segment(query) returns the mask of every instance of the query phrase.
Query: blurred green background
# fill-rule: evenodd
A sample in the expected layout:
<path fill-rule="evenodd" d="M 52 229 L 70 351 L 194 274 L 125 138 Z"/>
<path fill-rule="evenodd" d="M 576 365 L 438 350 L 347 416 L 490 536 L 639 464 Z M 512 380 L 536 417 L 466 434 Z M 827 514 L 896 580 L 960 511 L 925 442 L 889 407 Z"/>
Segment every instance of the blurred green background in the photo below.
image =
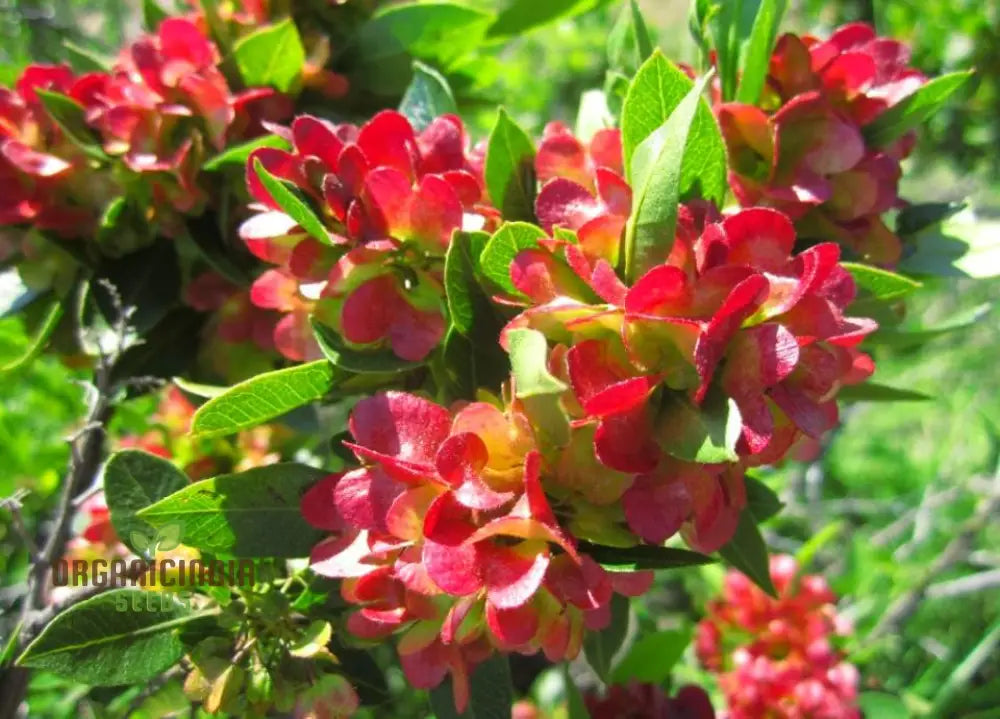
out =
<path fill-rule="evenodd" d="M 1000 493 L 1000 380 L 999 281 L 927 279 L 909 304 L 904 328 L 934 327 L 974 313 L 964 329 L 937 336 L 916 347 L 877 347 L 878 382 L 924 392 L 934 398 L 924 402 L 846 404 L 842 425 L 813 462 L 788 464 L 765 477 L 789 506 L 766 526 L 770 548 L 795 554 L 829 579 L 857 630 L 845 646 L 861 671 L 864 689 L 900 695 L 899 716 L 1000 718 L 1000 525 L 997 515 L 982 517 L 984 503 Z M 791 1 L 785 28 L 824 34 L 843 21 L 872 20 L 880 32 L 911 43 L 915 65 L 930 75 L 976 66 L 975 90 L 922 127 L 918 148 L 908 163 L 902 195 L 913 201 L 967 201 L 982 221 L 1000 218 L 1000 5 L 994 0 Z M 486 96 L 502 103 L 537 134 L 549 118 L 573 123 L 581 92 L 602 86 L 605 68 L 604 44 L 618 4 L 602 2 L 599 10 L 518 38 L 495 59 L 476 68 Z M 0 380 L 0 499 L 26 487 L 29 517 L 48 502 L 66 461 L 65 437 L 82 411 L 82 390 L 73 371 L 47 356 L 18 376 Z M 0 0 L 0 81 L 9 85 L 29 58 L 50 63 L 68 59 L 67 41 L 90 52 L 111 54 L 139 29 L 137 6 L 109 0 Z M 680 579 L 665 576 L 639 613 L 648 628 L 690 630 L 721 576 L 714 570 Z M 660 45 L 671 58 L 693 60 L 695 50 L 687 31 L 687 1 L 647 0 L 641 3 Z M 25 567 L 25 554 L 3 523 L 0 532 L 0 610 L 12 602 Z M 35 708 L 75 712 L 82 697 L 40 676 L 33 695 Z M 0 361 L 19 355 L 28 342 L 18 318 L 0 319 Z M 119 431 L 137 431 L 151 408 L 148 400 L 130 403 L 119 422 Z M 477 139 L 489 128 L 496 110 L 485 106 L 467 111 Z M 689 651 L 678 670 L 681 676 L 711 682 L 696 666 Z M 891 622 L 886 619 L 902 606 L 908 609 Z"/>

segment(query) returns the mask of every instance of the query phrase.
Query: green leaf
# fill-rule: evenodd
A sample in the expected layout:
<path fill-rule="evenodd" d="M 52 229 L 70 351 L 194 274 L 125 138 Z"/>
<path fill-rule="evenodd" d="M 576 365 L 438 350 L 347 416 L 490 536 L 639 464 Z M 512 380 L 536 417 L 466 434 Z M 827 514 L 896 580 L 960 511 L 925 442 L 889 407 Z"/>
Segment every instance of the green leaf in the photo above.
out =
<path fill-rule="evenodd" d="M 632 681 L 657 684 L 661 684 L 669 678 L 674 667 L 691 641 L 691 630 L 662 630 L 643 636 L 634 643 L 614 669 L 611 676 L 611 684 L 626 684 Z"/>
<path fill-rule="evenodd" d="M 143 26 L 147 32 L 155 32 L 162 21 L 166 19 L 169 15 L 155 0 L 142 0 L 142 14 Z"/>
<path fill-rule="evenodd" d="M 673 245 L 678 207 L 681 193 L 682 168 L 685 158 L 704 151 L 702 147 L 687 148 L 687 141 L 703 91 L 710 76 L 707 75 L 691 88 L 662 125 L 640 142 L 631 156 L 631 176 L 634 188 L 631 213 L 625 228 L 624 261 L 626 281 L 633 281 L 655 266 L 665 262 Z M 626 99 L 626 113 L 629 106 Z"/>
<path fill-rule="evenodd" d="M 154 326 L 147 333 L 146 339 L 130 347 L 119 357 L 112 370 L 112 380 L 117 383 L 136 377 L 152 377 L 168 379 L 178 374 L 186 372 L 197 356 L 198 343 L 190 341 L 193 336 L 198 338 L 207 316 L 188 307 L 177 307 L 169 312 Z M 128 388 L 132 396 L 153 389 L 153 384 L 141 384 L 137 387 Z"/>
<path fill-rule="evenodd" d="M 271 86 L 282 92 L 292 92 L 299 84 L 306 57 L 305 51 L 296 26 L 290 17 L 282 21 L 259 29 L 239 39 L 233 47 L 234 57 L 243 82 L 249 87 L 260 86 Z"/>
<path fill-rule="evenodd" d="M 66 53 L 73 68 L 81 72 L 110 72 L 114 63 L 114 59 L 89 48 L 82 47 L 68 39 L 63 39 L 62 46 Z"/>
<path fill-rule="evenodd" d="M 550 373 L 547 367 L 548 351 L 547 341 L 542 333 L 536 330 L 523 328 L 509 330 L 507 335 L 512 373 L 518 398 L 527 398 L 540 395 L 557 394 L 568 389 L 567 385 Z"/>
<path fill-rule="evenodd" d="M 761 480 L 748 475 L 744 479 L 747 498 L 747 505 L 759 524 L 763 522 L 777 514 L 784 506 L 776 493 Z"/>
<path fill-rule="evenodd" d="M 739 70 L 739 58 L 740 41 L 739 32 L 742 0 L 738 2 L 731 0 L 715 2 L 704 3 L 709 9 L 701 14 L 716 52 L 716 61 L 723 100 L 728 102 L 734 98 Z M 700 9 L 703 3 L 698 1 L 697 5 Z"/>
<path fill-rule="evenodd" d="M 546 236 L 543 230 L 536 226 L 525 222 L 507 222 L 496 231 L 483 250 L 479 262 L 480 268 L 483 275 L 508 293 L 517 296 L 523 296 L 514 285 L 510 277 L 510 267 L 517 254 L 523 250 L 538 247 L 538 241 Z"/>
<path fill-rule="evenodd" d="M 69 139 L 89 156 L 99 160 L 104 160 L 108 159 L 102 148 L 99 136 L 91 129 L 86 120 L 86 112 L 82 104 L 71 98 L 58 92 L 36 88 L 36 94 L 54 123 L 58 126 Z"/>
<path fill-rule="evenodd" d="M 484 169 L 485 185 L 493 203 L 507 220 L 535 221 L 534 207 L 536 183 L 534 166 L 535 148 L 530 137 L 509 116 L 504 109 L 500 107 L 495 123 L 488 140 Z"/>
<path fill-rule="evenodd" d="M 561 671 L 566 701 L 567 719 L 591 719 L 590 715 L 580 690 L 573 681 L 569 671 L 569 662 L 563 662 Z"/>
<path fill-rule="evenodd" d="M 155 593 L 134 589 L 115 589 L 78 603 L 55 617 L 17 660 L 19 665 L 49 671 L 77 682 L 101 686 L 110 686 L 144 682 L 176 664 L 186 651 L 176 632 L 180 626 L 201 616 L 192 613 L 177 599 L 165 593 Z"/>
<path fill-rule="evenodd" d="M 757 525 L 757 521 L 753 513 L 749 508 L 745 508 L 741 513 L 736 531 L 728 543 L 719 550 L 719 554 L 725 559 L 728 564 L 742 572 L 770 596 L 778 598 L 770 576 L 768 555 L 766 546 Z"/>
<path fill-rule="evenodd" d="M 116 301 L 106 286 L 107 282 L 114 287 L 124 308 L 134 308 L 127 323 L 143 336 L 163 319 L 177 303 L 181 277 L 179 262 L 174 244 L 163 239 L 148 247 L 115 259 L 106 258 L 97 269 L 91 284 L 91 291 L 98 308 L 110 327 L 118 320 Z"/>
<path fill-rule="evenodd" d="M 965 203 L 957 202 L 942 202 L 940 203 L 926 203 L 909 205 L 901 209 L 896 216 L 895 233 L 903 237 L 908 237 L 945 220 L 965 208 Z"/>
<path fill-rule="evenodd" d="M 494 314 L 488 298 L 477 279 L 480 257 L 491 236 L 485 232 L 463 232 L 459 231 L 454 234 L 445 258 L 444 279 L 448 309 L 452 324 L 456 330 L 466 336 L 470 335 L 483 318 L 492 318 Z"/>
<path fill-rule="evenodd" d="M 762 0 L 759 5 L 745 52 L 742 71 L 735 97 L 736 102 L 757 105 L 764 87 L 778 30 L 787 5 L 787 0 Z"/>
<path fill-rule="evenodd" d="M 613 71 L 618 71 L 628 75 L 633 75 L 653 52 L 653 45 L 650 39 L 647 27 L 636 0 L 627 0 L 622 9 L 608 37 L 607 54 L 609 68 Z"/>
<path fill-rule="evenodd" d="M 710 464 L 737 461 L 738 457 L 735 450 L 741 432 L 741 417 L 734 401 L 717 392 L 710 392 L 700 407 L 694 405 L 681 393 L 668 391 L 663 393 L 663 407 L 656 429 L 656 437 L 662 449 L 673 456 L 684 460 Z"/>
<path fill-rule="evenodd" d="M 558 19 L 571 17 L 591 9 L 595 4 L 595 0 L 529 0 L 510 0 L 499 14 L 496 20 L 489 28 L 487 36 L 491 39 L 503 38 L 523 34 Z"/>
<path fill-rule="evenodd" d="M 494 14 L 458 3 L 457 2 L 406 2 L 385 6 L 355 32 L 343 55 L 348 59 L 346 69 L 352 82 L 377 95 L 399 98 L 409 83 L 413 58 L 432 64 L 447 73 L 459 60 L 481 46 L 486 31 L 494 18 Z"/>
<path fill-rule="evenodd" d="M 429 694 L 431 708 L 437 719 L 510 719 L 513 700 L 513 693 L 509 665 L 506 655 L 494 653 L 492 657 L 477 665 L 470 678 L 470 693 L 468 707 L 461 713 L 454 707 L 452 684 L 450 675 Z"/>
<path fill-rule="evenodd" d="M 858 707 L 864 712 L 864 716 L 881 719 L 907 719 L 912 715 L 902 700 L 895 696 L 886 693 L 869 691 L 860 693 L 858 697 Z"/>
<path fill-rule="evenodd" d="M 156 530 L 148 523 L 135 516 L 138 511 L 187 486 L 188 478 L 168 460 L 137 450 L 123 450 L 112 455 L 105 466 L 103 476 L 103 486 L 112 524 L 118 535 L 128 547 L 141 556 Z M 132 537 L 134 533 L 146 538 L 146 546 L 138 546 Z"/>
<path fill-rule="evenodd" d="M 45 348 L 49 340 L 57 328 L 64 313 L 64 306 L 61 300 L 55 298 L 50 305 L 30 342 L 21 355 L 0 366 L 0 375 L 14 372 L 27 366 L 37 358 Z"/>
<path fill-rule="evenodd" d="M 344 342 L 336 331 L 314 318 L 310 319 L 314 335 L 324 356 L 338 369 L 353 373 L 365 374 L 372 373 L 396 373 L 405 372 L 422 366 L 423 362 L 417 362 L 401 359 L 388 349 L 365 350 L 351 348 Z"/>
<path fill-rule="evenodd" d="M 202 438 L 227 435 L 262 424 L 291 410 L 320 398 L 333 387 L 336 374 L 333 367 L 325 359 L 259 375 L 231 387 L 224 393 L 208 401 L 197 410 L 192 421 L 191 433 Z"/>
<path fill-rule="evenodd" d="M 205 162 L 202 169 L 208 171 L 215 171 L 230 168 L 236 168 L 244 170 L 248 158 L 253 151 L 262 147 L 282 149 L 286 150 L 290 148 L 288 141 L 274 134 L 256 138 L 240 144 L 235 145 L 214 156 Z"/>
<path fill-rule="evenodd" d="M 1000 276 L 1000 221 L 976 218 L 969 213 L 963 213 L 915 235 L 909 244 L 915 245 L 915 250 L 898 264 L 898 269 L 910 273 L 949 277 L 966 277 L 983 279 Z"/>
<path fill-rule="evenodd" d="M 455 100 L 447 80 L 436 69 L 416 60 L 413 64 L 413 78 L 402 99 L 399 108 L 400 112 L 409 119 L 415 130 L 422 131 L 438 116 L 458 112 Z"/>
<path fill-rule="evenodd" d="M 183 527 L 183 544 L 214 554 L 222 553 L 240 557 L 305 557 L 322 535 L 302 519 L 299 504 L 301 495 L 313 484 L 326 475 L 325 471 L 300 464 L 282 463 L 252 469 L 236 474 L 222 475 L 191 484 L 138 512 L 138 516 L 156 527 L 180 523 Z"/>
<path fill-rule="evenodd" d="M 870 344 L 888 346 L 900 349 L 907 349 L 915 347 L 945 335 L 977 327 L 983 319 L 993 311 L 993 304 L 986 303 L 976 306 L 952 316 L 945 322 L 939 325 L 928 327 L 898 329 L 880 327 L 879 331 L 867 339 Z"/>
<path fill-rule="evenodd" d="M 903 401 L 926 401 L 934 399 L 929 395 L 913 390 L 893 387 L 872 382 L 867 382 L 860 384 L 843 386 L 838 393 L 838 399 L 846 401 L 876 401 L 880 402 Z"/>
<path fill-rule="evenodd" d="M 842 267 L 850 273 L 858 287 L 865 290 L 875 297 L 884 300 L 897 299 L 921 287 L 921 283 L 904 276 L 880 268 L 849 262 L 841 262 Z"/>
<path fill-rule="evenodd" d="M 953 94 L 961 88 L 972 78 L 974 71 L 970 70 L 943 75 L 929 81 L 919 89 L 895 104 L 862 129 L 866 142 L 874 147 L 883 147 L 900 138 L 910 130 L 919 127 L 945 105 Z"/>
<path fill-rule="evenodd" d="M 585 633 L 583 641 L 583 650 L 588 663 L 595 673 L 606 685 L 610 683 L 614 657 L 621 647 L 628 629 L 630 606 L 628 598 L 619 594 L 613 594 L 611 602 L 611 622 L 606 628 L 600 631 L 590 631 Z"/>
<path fill-rule="evenodd" d="M 579 551 L 588 555 L 608 571 L 617 572 L 628 572 L 649 569 L 666 569 L 711 564 L 716 561 L 712 557 L 689 550 L 680 548 L 646 545 L 641 545 L 625 548 L 604 546 L 581 541 Z"/>
<path fill-rule="evenodd" d="M 204 384 L 187 380 L 181 377 L 170 378 L 174 384 L 185 393 L 192 396 L 205 399 L 211 399 L 225 393 L 228 388 L 224 386 Z"/>
<path fill-rule="evenodd" d="M 267 171 L 258 158 L 255 158 L 253 163 L 255 171 L 264 187 L 281 209 L 293 219 L 314 238 L 326 245 L 333 245 L 329 234 L 319 218 L 300 195 L 299 190 L 292 185 L 276 177 Z"/>

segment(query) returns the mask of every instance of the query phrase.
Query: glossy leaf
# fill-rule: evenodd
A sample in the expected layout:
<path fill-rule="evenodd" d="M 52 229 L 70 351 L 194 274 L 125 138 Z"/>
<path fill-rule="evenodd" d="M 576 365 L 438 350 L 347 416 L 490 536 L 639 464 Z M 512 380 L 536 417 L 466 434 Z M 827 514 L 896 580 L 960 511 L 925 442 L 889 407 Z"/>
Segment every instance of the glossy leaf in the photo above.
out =
<path fill-rule="evenodd" d="M 501 107 L 488 140 L 484 169 L 486 189 L 493 203 L 508 221 L 520 220 L 531 221 L 535 219 L 534 208 L 536 180 L 534 166 L 535 148 L 530 137 L 509 116 Z"/>
<path fill-rule="evenodd" d="M 241 38 L 234 44 L 233 51 L 237 67 L 245 84 L 250 87 L 259 86 L 270 86 L 282 92 L 289 92 L 296 88 L 299 83 L 306 58 L 305 50 L 295 24 L 290 17 L 274 24 L 262 27 Z"/>
<path fill-rule="evenodd" d="M 327 473 L 322 470 L 300 464 L 282 463 L 255 468 L 236 474 L 222 475 L 191 484 L 139 511 L 138 516 L 155 527 L 180 523 L 183 528 L 183 544 L 206 552 L 230 554 L 239 557 L 305 557 L 323 534 L 308 525 L 301 515 L 299 504 L 301 495 Z"/>
<path fill-rule="evenodd" d="M 513 699 L 510 671 L 507 656 L 495 653 L 476 667 L 469 680 L 470 686 L 469 704 L 462 713 L 457 710 L 454 703 L 451 676 L 429 693 L 431 707 L 437 719 L 510 719 Z"/>
<path fill-rule="evenodd" d="M 718 393 L 710 393 L 700 407 L 696 406 L 680 393 L 665 391 L 662 411 L 656 429 L 656 438 L 663 450 L 680 459 L 710 464 L 734 461 L 738 459 L 735 449 L 741 433 L 741 418 L 737 407 L 734 402 Z"/>
<path fill-rule="evenodd" d="M 709 556 L 693 551 L 681 548 L 646 545 L 640 545 L 626 548 L 605 546 L 584 542 L 580 542 L 579 551 L 588 555 L 608 571 L 619 572 L 628 572 L 649 569 L 667 569 L 715 563 L 716 560 Z"/>
<path fill-rule="evenodd" d="M 745 49 L 742 71 L 735 97 L 737 102 L 756 105 L 764 87 L 779 26 L 787 6 L 787 0 L 761 0 L 753 24 L 750 36 Z"/>
<path fill-rule="evenodd" d="M 838 394 L 838 399 L 845 401 L 871 401 L 882 402 L 905 401 L 926 401 L 934 399 L 929 395 L 915 390 L 893 387 L 872 382 L 866 382 L 858 385 L 849 385 L 841 388 Z"/>
<path fill-rule="evenodd" d="M 276 135 L 265 135 L 230 147 L 206 161 L 202 168 L 207 171 L 214 171 L 229 168 L 244 169 L 248 158 L 253 151 L 261 147 L 274 148 L 287 150 L 291 147 L 288 141 Z"/>
<path fill-rule="evenodd" d="M 771 596 L 776 598 L 777 594 L 770 576 L 768 555 L 766 546 L 757 525 L 757 520 L 750 508 L 745 508 L 741 513 L 735 533 L 728 543 L 720 549 L 719 553 L 730 566 L 742 572 L 764 591 Z"/>
<path fill-rule="evenodd" d="M 309 363 L 258 375 L 230 388 L 224 393 L 209 400 L 196 411 L 192 422 L 191 433 L 200 437 L 211 437 L 233 434 L 241 430 L 260 425 L 291 410 L 320 398 L 333 387 L 336 373 L 329 361 L 320 360 Z"/>
<path fill-rule="evenodd" d="M 847 262 L 842 262 L 842 266 L 851 274 L 858 288 L 865 290 L 875 297 L 884 300 L 889 300 L 901 297 L 921 287 L 920 283 L 902 275 L 869 265 Z"/>
<path fill-rule="evenodd" d="M 946 104 L 952 96 L 972 78 L 974 71 L 964 71 L 942 75 L 929 81 L 913 93 L 895 104 L 862 129 L 866 142 L 876 147 L 882 147 L 891 143 L 924 123 Z"/>
<path fill-rule="evenodd" d="M 198 617 L 187 609 L 183 603 L 166 594 L 153 593 L 135 589 L 115 589 L 78 603 L 55 617 L 17 660 L 20 665 L 52 672 L 74 681 L 99 686 L 118 685 L 143 682 L 156 676 L 179 661 L 186 650 L 177 635 L 178 627 Z"/>
<path fill-rule="evenodd" d="M 611 601 L 611 622 L 605 629 L 598 631 L 589 631 L 585 634 L 583 642 L 583 650 L 588 663 L 600 679 L 606 684 L 610 684 L 611 674 L 615 657 L 621 647 L 628 629 L 630 608 L 628 597 L 618 594 L 613 594 Z"/>
<path fill-rule="evenodd" d="M 511 295 L 522 296 L 512 282 L 510 274 L 510 266 L 520 251 L 538 246 L 538 241 L 546 236 L 538 226 L 523 222 L 508 222 L 501 226 L 491 238 L 482 251 L 479 262 L 482 274 L 491 281 Z"/>
<path fill-rule="evenodd" d="M 698 157 L 704 150 L 700 147 L 687 148 L 687 141 L 702 93 L 710 76 L 706 76 L 693 86 L 661 126 L 645 137 L 632 154 L 630 163 L 633 192 L 632 210 L 625 229 L 625 276 L 627 281 L 636 279 L 652 268 L 666 261 L 673 244 L 680 195 L 683 164 L 687 156 Z"/>
<path fill-rule="evenodd" d="M 155 529 L 148 523 L 135 516 L 138 511 L 189 485 L 188 477 L 167 460 L 140 450 L 122 450 L 111 456 L 104 468 L 103 477 L 104 494 L 110 513 L 110 518 L 117 534 L 128 547 L 141 556 L 145 547 L 137 546 L 132 538 L 134 532 L 148 539 L 155 534 Z"/>
<path fill-rule="evenodd" d="M 468 335 L 474 330 L 478 318 L 493 317 L 492 307 L 478 280 L 480 257 L 490 237 L 486 232 L 455 232 L 448 249 L 445 260 L 444 278 L 449 315 L 453 326 L 464 335 Z"/>
<path fill-rule="evenodd" d="M 322 353 L 336 368 L 347 372 L 363 374 L 378 373 L 400 373 L 419 367 L 424 363 L 401 359 L 388 349 L 369 350 L 352 348 L 346 344 L 335 330 L 312 318 L 311 323 L 314 335 Z"/>
<path fill-rule="evenodd" d="M 409 119 L 415 130 L 420 131 L 426 128 L 436 117 L 446 114 L 453 114 L 457 112 L 455 100 L 448 82 L 436 69 L 416 60 L 413 65 L 413 78 L 402 99 L 399 108 L 400 112 Z"/>
<path fill-rule="evenodd" d="M 330 237 L 322 222 L 301 196 L 297 188 L 271 174 L 263 165 L 257 157 L 253 162 L 254 169 L 263 186 L 282 210 L 313 237 L 322 243 L 328 245 L 332 244 Z"/>
<path fill-rule="evenodd" d="M 662 630 L 641 637 L 630 647 L 625 655 L 612 671 L 611 680 L 612 684 L 626 684 L 631 681 L 657 684 L 661 684 L 669 678 L 674 667 L 691 641 L 691 630 Z"/>

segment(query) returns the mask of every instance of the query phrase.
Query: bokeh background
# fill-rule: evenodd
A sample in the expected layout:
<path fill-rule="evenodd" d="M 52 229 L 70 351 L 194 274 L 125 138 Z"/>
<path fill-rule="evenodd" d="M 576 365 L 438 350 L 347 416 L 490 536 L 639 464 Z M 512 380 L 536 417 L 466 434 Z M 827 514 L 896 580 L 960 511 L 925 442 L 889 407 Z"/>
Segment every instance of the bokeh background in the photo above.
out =
<path fill-rule="evenodd" d="M 809 460 L 788 464 L 765 477 L 788 506 L 764 527 L 771 549 L 792 554 L 829 580 L 856 629 L 844 646 L 862 673 L 863 688 L 899 694 L 903 704 L 884 707 L 871 716 L 1000 717 L 1000 512 L 986 513 L 1000 493 L 1000 280 L 928 279 L 910 301 L 902 328 L 928 331 L 921 344 L 878 346 L 876 382 L 926 393 L 930 400 L 886 403 L 861 402 L 846 406 L 842 426 Z M 902 195 L 913 201 L 961 201 L 979 229 L 984 261 L 1000 265 L 1000 3 L 994 0 L 792 0 L 785 27 L 823 35 L 844 21 L 863 20 L 912 45 L 915 65 L 931 75 L 975 66 L 979 70 L 971 90 L 921 129 L 919 146 L 908 163 Z M 602 85 L 605 69 L 604 46 L 617 4 L 595 1 L 596 10 L 516 39 L 498 58 L 490 58 L 469 69 L 483 102 L 463 109 L 478 137 L 485 136 L 499 102 L 538 134 L 546 117 L 573 123 L 581 93 Z M 46 356 L 14 381 L 0 380 L 0 499 L 24 487 L 27 511 L 40 511 L 51 501 L 68 453 L 64 439 L 83 411 L 82 394 L 74 369 Z M 106 0 L 0 0 L 0 82 L 10 84 L 27 61 L 66 62 L 76 53 L 108 54 L 140 31 L 141 3 Z M 690 635 L 705 601 L 719 588 L 721 570 L 664 577 L 639 611 L 639 621 L 683 639 Z M 659 44 L 670 57 L 692 60 L 695 50 L 687 31 L 687 0 L 646 0 L 640 3 Z M 88 716 L 85 691 L 42 676 L 33 690 L 34 708 L 40 713 Z M 20 572 L 7 523 L 0 524 L 0 611 L 16 596 Z M 0 319 L 0 362 L 20 354 L 28 342 L 19 318 Z M 115 431 L 140 433 L 153 408 L 152 399 L 126 401 Z M 676 666 L 676 675 L 711 685 L 711 676 L 699 672 L 689 650 Z M 400 698 L 394 717 L 421 711 Z M 545 676 L 531 690 L 545 704 Z"/>

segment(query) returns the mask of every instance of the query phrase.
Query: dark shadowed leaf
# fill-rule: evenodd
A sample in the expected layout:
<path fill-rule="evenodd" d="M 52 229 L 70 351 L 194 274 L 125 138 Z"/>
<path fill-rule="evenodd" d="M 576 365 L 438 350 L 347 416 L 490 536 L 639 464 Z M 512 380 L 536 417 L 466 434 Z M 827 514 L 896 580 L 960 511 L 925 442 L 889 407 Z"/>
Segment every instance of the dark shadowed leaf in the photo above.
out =
<path fill-rule="evenodd" d="M 155 530 L 151 525 L 135 516 L 138 511 L 164 498 L 188 485 L 188 477 L 167 460 L 139 450 L 123 450 L 113 454 L 105 466 L 103 476 L 104 491 L 112 523 L 118 535 L 127 546 L 142 557 L 145 547 L 136 545 L 132 538 L 135 532 L 147 540 L 154 536 Z"/>
<path fill-rule="evenodd" d="M 458 712 L 454 705 L 451 676 L 430 692 L 430 705 L 437 719 L 510 719 L 513 700 L 510 671 L 506 655 L 494 653 L 492 657 L 477 666 L 470 677 L 470 691 L 469 704 L 463 713 Z"/>
<path fill-rule="evenodd" d="M 621 647 L 628 629 L 630 606 L 628 598 L 619 594 L 613 594 L 611 602 L 611 622 L 605 629 L 598 631 L 589 631 L 585 633 L 583 644 L 584 653 L 588 663 L 597 675 L 605 684 L 609 684 L 615 656 Z"/>
<path fill-rule="evenodd" d="M 667 569 L 715 563 L 716 560 L 709 556 L 693 551 L 681 548 L 643 545 L 625 548 L 604 546 L 581 541 L 579 548 L 581 552 L 587 554 L 602 566 L 609 571 L 626 572 L 648 569 Z"/>
<path fill-rule="evenodd" d="M 534 166 L 535 148 L 530 137 L 509 116 L 501 107 L 488 140 L 484 169 L 486 188 L 493 203 L 508 221 L 533 221 L 536 180 Z"/>
<path fill-rule="evenodd" d="M 691 641 L 691 630 L 662 630 L 641 637 L 630 647 L 625 655 L 612 671 L 611 679 L 613 684 L 626 684 L 632 681 L 660 684 L 669 678 L 673 668 Z"/>
<path fill-rule="evenodd" d="M 773 597 L 777 595 L 770 576 L 768 555 L 766 546 L 757 525 L 757 520 L 749 507 L 742 511 L 737 528 L 732 538 L 719 552 L 728 565 L 742 572 L 764 591 Z"/>

